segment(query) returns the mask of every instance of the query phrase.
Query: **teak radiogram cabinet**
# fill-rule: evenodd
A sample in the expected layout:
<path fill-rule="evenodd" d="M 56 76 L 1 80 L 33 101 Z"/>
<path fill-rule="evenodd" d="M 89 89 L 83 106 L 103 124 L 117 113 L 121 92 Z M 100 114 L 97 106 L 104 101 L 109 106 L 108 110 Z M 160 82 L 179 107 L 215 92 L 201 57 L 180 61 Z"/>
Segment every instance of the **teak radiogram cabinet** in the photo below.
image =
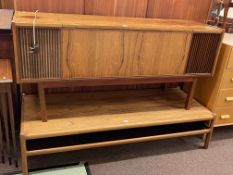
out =
<path fill-rule="evenodd" d="M 169 75 L 175 76 L 195 74 L 196 75 L 212 75 L 217 60 L 216 58 L 221 41 L 223 31 L 216 28 L 194 22 L 181 20 L 172 20 L 112 17 L 55 14 L 43 13 L 38 13 L 35 25 L 35 36 L 38 49 L 35 53 L 30 53 L 29 50 L 33 43 L 33 31 L 32 27 L 35 14 L 28 12 L 16 12 L 13 22 L 15 44 L 17 80 L 20 83 L 56 80 L 90 79 L 91 78 L 114 78 L 153 77 Z"/>

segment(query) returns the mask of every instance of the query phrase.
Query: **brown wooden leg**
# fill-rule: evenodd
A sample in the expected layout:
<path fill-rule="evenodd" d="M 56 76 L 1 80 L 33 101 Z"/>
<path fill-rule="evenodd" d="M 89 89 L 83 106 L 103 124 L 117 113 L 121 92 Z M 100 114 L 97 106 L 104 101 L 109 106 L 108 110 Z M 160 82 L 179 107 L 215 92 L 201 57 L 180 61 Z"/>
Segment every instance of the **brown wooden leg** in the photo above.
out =
<path fill-rule="evenodd" d="M 7 106 L 6 97 L 6 93 L 1 93 L 0 97 L 1 99 L 1 108 L 3 121 L 4 129 L 4 133 L 6 140 L 6 144 L 7 152 L 9 160 L 10 165 L 11 163 L 11 159 L 10 155 L 11 157 L 10 141 L 9 125 L 8 118 L 8 113 Z"/>
<path fill-rule="evenodd" d="M 209 133 L 205 135 L 205 139 L 204 148 L 207 149 L 208 149 L 209 145 L 210 142 L 212 137 L 214 126 L 216 115 L 214 115 L 214 119 L 210 121 L 209 128 L 210 126 L 210 132 Z"/>
<path fill-rule="evenodd" d="M 13 152 L 16 163 L 17 161 L 17 150 L 16 139 L 15 124 L 15 119 L 14 115 L 12 97 L 11 86 L 9 83 L 8 87 L 9 86 L 7 95 L 8 99 L 8 103 L 9 113 L 11 128 L 11 133 L 13 148 Z"/>
<path fill-rule="evenodd" d="M 3 135 L 2 127 L 1 122 L 2 122 L 1 119 L 1 113 L 0 116 L 0 151 L 1 161 L 0 159 L 1 163 L 5 163 L 5 158 L 4 151 L 3 147 L 4 149 Z"/>
<path fill-rule="evenodd" d="M 22 134 L 20 137 L 21 148 L 21 152 L 22 166 L 22 171 L 23 175 L 28 175 L 28 168 L 27 155 L 26 140 L 24 136 Z"/>
<path fill-rule="evenodd" d="M 187 95 L 185 106 L 185 107 L 188 111 L 191 107 L 192 102 L 196 87 L 197 82 L 197 78 L 194 78 L 193 82 L 192 83 L 189 91 Z"/>
<path fill-rule="evenodd" d="M 47 122 L 48 119 L 47 116 L 46 102 L 45 95 L 45 89 L 43 84 L 39 83 L 38 86 L 38 91 L 40 106 L 41 114 L 41 118 L 43 122 Z"/>

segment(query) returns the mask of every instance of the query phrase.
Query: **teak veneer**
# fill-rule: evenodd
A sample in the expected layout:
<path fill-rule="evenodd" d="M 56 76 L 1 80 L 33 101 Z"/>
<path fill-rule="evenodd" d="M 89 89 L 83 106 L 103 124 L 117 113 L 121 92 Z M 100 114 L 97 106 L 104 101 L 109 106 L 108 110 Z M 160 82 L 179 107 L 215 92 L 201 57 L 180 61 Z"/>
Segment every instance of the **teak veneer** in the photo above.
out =
<path fill-rule="evenodd" d="M 167 75 L 172 76 L 183 75 L 188 76 L 193 74 L 198 76 L 203 75 L 209 75 L 213 74 L 222 37 L 223 30 L 196 22 L 183 20 L 145 19 L 139 18 L 114 17 L 62 14 L 42 13 L 38 12 L 35 24 L 36 45 L 38 45 L 38 49 L 34 52 L 28 53 L 33 43 L 33 32 L 32 27 L 35 16 L 35 13 L 25 12 L 15 12 L 13 23 L 16 59 L 17 81 L 20 83 L 29 83 L 41 81 L 65 80 L 103 78 L 121 78 L 144 77 L 155 77 Z"/>
<path fill-rule="evenodd" d="M 18 83 L 39 83 L 38 88 L 41 104 L 41 118 L 47 122 L 46 107 L 44 89 L 50 87 L 52 83 L 57 87 L 73 86 L 73 82 L 78 86 L 85 84 L 99 84 L 98 81 L 104 83 L 101 85 L 111 85 L 111 82 L 127 85 L 127 82 L 138 84 L 166 83 L 173 82 L 190 82 L 191 78 L 193 86 L 192 85 L 185 108 L 190 109 L 190 102 L 195 91 L 196 77 L 203 76 L 211 76 L 214 72 L 218 53 L 222 38 L 223 30 L 217 28 L 191 21 L 181 20 L 148 19 L 138 18 L 114 17 L 62 14 L 42 13 L 20 12 L 16 12 L 13 21 L 14 41 L 16 57 L 16 71 Z M 33 35 L 32 25 L 36 28 Z"/>
<path fill-rule="evenodd" d="M 148 141 L 194 135 L 206 135 L 205 148 L 207 148 L 210 140 L 213 128 L 214 115 L 208 110 L 194 100 L 193 107 L 189 110 L 184 110 L 183 105 L 186 94 L 177 88 L 173 89 L 169 89 L 165 92 L 158 90 L 126 91 L 104 92 L 69 94 L 50 94 L 47 96 L 48 102 L 48 114 L 51 120 L 45 123 L 40 121 L 39 98 L 35 95 L 29 95 L 23 96 L 22 107 L 21 139 L 22 159 L 24 175 L 28 174 L 27 165 L 27 157 L 40 155 L 78 150 L 92 148 L 115 145 Z M 61 141 L 59 139 L 70 139 L 72 143 Z M 46 143 L 53 142 L 53 146 L 45 147 Z"/>

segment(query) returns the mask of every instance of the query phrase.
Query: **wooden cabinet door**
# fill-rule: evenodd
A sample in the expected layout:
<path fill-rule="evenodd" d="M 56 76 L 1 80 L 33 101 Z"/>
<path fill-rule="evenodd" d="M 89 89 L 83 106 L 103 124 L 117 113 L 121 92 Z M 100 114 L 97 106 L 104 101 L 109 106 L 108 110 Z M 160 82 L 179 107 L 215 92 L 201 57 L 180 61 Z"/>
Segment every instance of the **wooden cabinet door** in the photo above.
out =
<path fill-rule="evenodd" d="M 62 60 L 63 78 L 91 78 L 122 77 L 145 76 L 177 75 L 184 74 L 191 36 L 189 33 L 173 32 L 149 32 L 139 31 L 105 30 L 68 29 L 63 30 Z"/>
<path fill-rule="evenodd" d="M 82 78 L 114 76 L 118 74 L 118 70 L 120 66 L 123 55 L 122 50 L 122 38 L 123 34 L 119 31 L 106 30 L 94 30 L 82 29 L 66 30 L 66 28 L 63 32 L 63 46 L 62 57 L 63 77 L 68 78 Z"/>

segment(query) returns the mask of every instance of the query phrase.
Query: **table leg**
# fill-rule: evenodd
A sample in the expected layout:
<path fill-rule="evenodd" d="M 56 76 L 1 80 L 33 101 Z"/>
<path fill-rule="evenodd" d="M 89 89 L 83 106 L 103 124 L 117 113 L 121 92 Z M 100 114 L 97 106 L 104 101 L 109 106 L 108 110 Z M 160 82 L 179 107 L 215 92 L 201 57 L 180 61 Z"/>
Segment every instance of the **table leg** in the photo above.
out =
<path fill-rule="evenodd" d="M 41 117 L 41 118 L 43 122 L 47 122 L 48 119 L 47 116 L 46 102 L 45 95 L 45 89 L 43 84 L 39 83 L 38 86 L 38 92 L 40 105 Z"/>
<path fill-rule="evenodd" d="M 188 92 L 186 101 L 185 106 L 185 107 L 188 111 L 191 107 L 192 102 L 196 87 L 197 82 L 197 78 L 194 78 L 194 79 L 191 85 L 189 92 Z"/>
<path fill-rule="evenodd" d="M 209 145 L 210 142 L 212 137 L 214 126 L 215 121 L 216 117 L 216 115 L 214 115 L 214 119 L 210 121 L 210 122 L 209 126 L 211 130 L 207 135 L 206 133 L 205 139 L 204 148 L 207 149 L 208 149 Z"/>

